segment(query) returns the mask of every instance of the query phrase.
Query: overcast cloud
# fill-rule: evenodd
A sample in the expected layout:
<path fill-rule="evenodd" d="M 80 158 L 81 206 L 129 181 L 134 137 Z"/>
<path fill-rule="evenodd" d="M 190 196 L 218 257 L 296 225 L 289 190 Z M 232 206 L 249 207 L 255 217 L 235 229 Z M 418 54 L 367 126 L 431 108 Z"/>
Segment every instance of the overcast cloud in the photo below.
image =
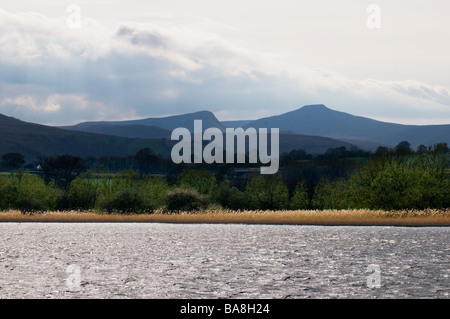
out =
<path fill-rule="evenodd" d="M 448 76 L 450 49 L 447 39 L 450 35 L 450 22 L 447 18 L 450 7 L 447 1 L 428 1 L 426 8 L 419 2 L 378 2 L 381 9 L 381 29 L 369 29 L 366 25 L 368 2 L 347 0 L 338 6 L 331 1 L 306 2 L 294 1 L 250 1 L 243 5 L 238 2 L 192 1 L 189 7 L 183 2 L 167 1 L 148 4 L 116 1 L 105 11 L 105 4 L 80 1 L 81 15 L 81 29 L 67 28 L 67 6 L 71 3 L 19 1 L 15 4 L 2 4 L 0 11 L 0 113 L 33 122 L 57 125 L 74 124 L 82 121 L 131 119 L 210 110 L 221 120 L 250 119 L 287 112 L 307 104 L 324 104 L 334 109 L 393 122 L 423 124 L 450 124 L 450 80 Z"/>

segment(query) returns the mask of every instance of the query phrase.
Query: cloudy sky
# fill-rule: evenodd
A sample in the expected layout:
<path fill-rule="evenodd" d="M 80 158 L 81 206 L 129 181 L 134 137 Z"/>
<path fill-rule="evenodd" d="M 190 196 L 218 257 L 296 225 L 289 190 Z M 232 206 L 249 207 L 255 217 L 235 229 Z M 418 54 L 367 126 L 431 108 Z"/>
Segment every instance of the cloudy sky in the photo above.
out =
<path fill-rule="evenodd" d="M 65 125 L 91 120 L 115 120 L 153 117 L 206 110 L 212 111 L 220 120 L 251 119 L 284 113 L 308 104 L 324 104 L 333 109 L 387 121 L 412 124 L 450 124 L 450 18 L 450 4 L 449 0 L 409 1 L 320 0 L 314 1 L 287 0 L 223 1 L 210 0 L 94 1 L 12 1 L 0 0 L 0 113 L 27 121 L 53 125 Z"/>

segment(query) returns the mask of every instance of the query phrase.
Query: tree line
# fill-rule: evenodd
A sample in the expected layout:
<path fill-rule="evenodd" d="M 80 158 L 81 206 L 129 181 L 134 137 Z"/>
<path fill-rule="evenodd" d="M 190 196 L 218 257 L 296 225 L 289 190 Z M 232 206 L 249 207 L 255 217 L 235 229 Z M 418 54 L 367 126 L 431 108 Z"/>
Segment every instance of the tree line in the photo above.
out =
<path fill-rule="evenodd" d="M 302 150 L 296 150 L 282 155 L 280 162 L 281 168 L 279 173 L 274 175 L 262 175 L 252 172 L 252 164 L 246 164 L 243 175 L 236 173 L 233 166 L 225 164 L 207 165 L 198 164 L 184 165 L 175 165 L 155 154 L 149 149 L 141 150 L 131 157 L 121 158 L 83 159 L 68 155 L 42 158 L 32 165 L 39 174 L 33 174 L 20 168 L 26 163 L 19 153 L 10 153 L 2 156 L 2 168 L 10 172 L 0 175 L 0 210 L 18 209 L 24 212 L 32 212 L 50 210 L 96 210 L 121 213 L 149 213 L 159 209 L 169 212 L 204 209 L 213 207 L 237 210 L 249 209 L 260 210 L 313 209 L 383 209 L 388 210 L 405 209 L 450 208 L 449 147 L 444 143 L 412 150 L 408 142 L 401 142 L 394 148 L 379 147 L 374 154 L 354 148 L 348 150 L 344 147 L 329 150 L 321 155 L 314 156 Z"/>

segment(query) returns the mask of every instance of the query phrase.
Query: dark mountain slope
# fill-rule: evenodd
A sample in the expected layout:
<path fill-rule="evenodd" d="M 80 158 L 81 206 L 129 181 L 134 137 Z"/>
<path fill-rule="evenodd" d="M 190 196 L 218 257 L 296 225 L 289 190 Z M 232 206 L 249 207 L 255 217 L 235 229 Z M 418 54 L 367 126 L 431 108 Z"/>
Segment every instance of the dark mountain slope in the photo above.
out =
<path fill-rule="evenodd" d="M 93 156 L 98 157 L 110 155 L 122 156 L 133 155 L 139 150 L 146 147 L 150 147 L 153 151 L 167 157 L 169 156 L 172 142 L 170 140 L 158 139 L 133 139 L 80 132 L 75 132 L 52 127 L 25 122 L 9 117 L 0 114 L 0 155 L 11 152 L 18 152 L 24 155 L 29 159 L 34 159 L 40 156 L 50 156 L 68 154 L 83 157 Z"/>
<path fill-rule="evenodd" d="M 124 125 L 129 127 L 137 125 L 158 127 L 167 130 L 171 131 L 176 128 L 181 127 L 187 128 L 191 131 L 193 131 L 194 120 L 202 120 L 203 129 L 211 127 L 216 127 L 222 130 L 224 127 L 210 111 L 201 111 L 200 112 L 190 113 L 179 115 L 157 118 L 150 118 L 135 120 L 120 121 L 86 122 L 69 127 L 64 127 L 67 129 L 83 130 L 83 127 L 93 127 L 96 125 L 106 126 L 107 125 Z"/>
<path fill-rule="evenodd" d="M 125 124 L 83 124 L 85 125 L 80 125 L 65 127 L 60 127 L 67 130 L 92 133 L 109 135 L 123 137 L 136 138 L 158 139 L 163 138 L 170 139 L 171 133 L 169 130 L 154 126 L 139 125 Z"/>
<path fill-rule="evenodd" d="M 430 145 L 442 142 L 446 142 L 450 144 L 450 125 L 426 125 L 422 126 L 414 125 L 405 125 L 383 122 L 329 109 L 323 105 L 309 105 L 288 113 L 256 120 L 247 124 L 246 127 L 277 127 L 281 130 L 290 131 L 300 134 L 329 137 L 336 139 L 351 140 L 362 140 L 395 146 L 400 142 L 405 140 L 410 142 L 415 147 L 421 144 Z"/>

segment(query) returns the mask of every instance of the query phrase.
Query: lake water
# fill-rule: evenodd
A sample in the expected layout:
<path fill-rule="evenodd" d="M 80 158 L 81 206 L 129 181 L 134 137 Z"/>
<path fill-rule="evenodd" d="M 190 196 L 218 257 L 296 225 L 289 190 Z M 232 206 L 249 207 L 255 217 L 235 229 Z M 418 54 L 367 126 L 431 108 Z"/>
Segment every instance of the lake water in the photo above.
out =
<path fill-rule="evenodd" d="M 449 298 L 450 252 L 449 244 L 450 228 L 354 227 L 255 225 L 186 224 L 118 223 L 0 223 L 0 298 Z"/>

